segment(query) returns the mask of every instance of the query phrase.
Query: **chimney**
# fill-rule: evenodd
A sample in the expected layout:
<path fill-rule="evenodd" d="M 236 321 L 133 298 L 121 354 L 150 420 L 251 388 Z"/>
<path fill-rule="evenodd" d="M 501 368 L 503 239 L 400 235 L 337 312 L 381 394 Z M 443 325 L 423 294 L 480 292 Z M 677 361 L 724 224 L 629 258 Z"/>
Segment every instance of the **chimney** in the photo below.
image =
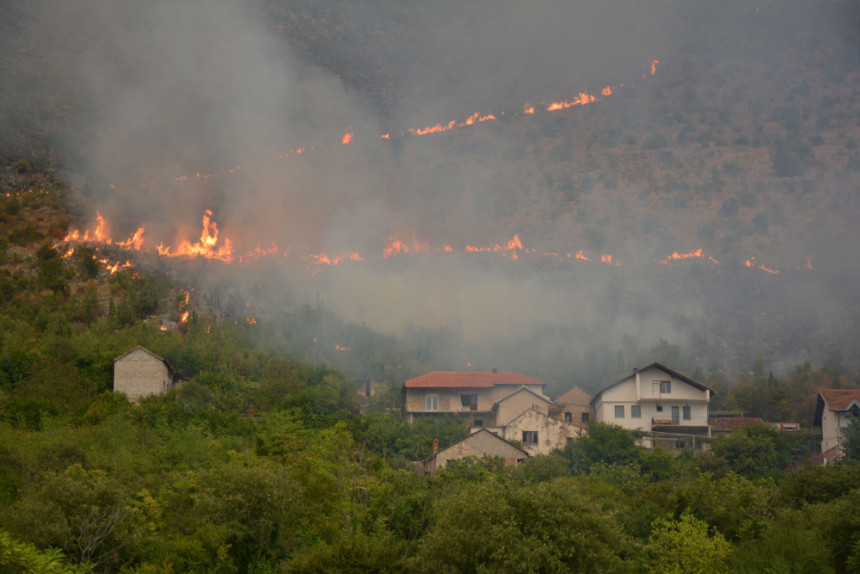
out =
<path fill-rule="evenodd" d="M 439 447 L 439 443 L 438 439 L 433 439 L 432 445 L 433 447 L 433 453 L 435 456 L 438 452 Z"/>

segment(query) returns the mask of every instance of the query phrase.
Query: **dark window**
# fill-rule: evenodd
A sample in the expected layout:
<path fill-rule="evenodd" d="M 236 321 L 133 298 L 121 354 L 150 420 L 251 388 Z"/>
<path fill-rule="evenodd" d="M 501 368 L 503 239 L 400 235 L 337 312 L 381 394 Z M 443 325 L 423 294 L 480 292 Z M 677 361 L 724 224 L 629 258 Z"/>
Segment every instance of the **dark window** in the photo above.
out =
<path fill-rule="evenodd" d="M 564 418 L 565 422 L 571 423 L 573 419 L 573 413 L 569 412 L 565 412 L 564 414 Z"/>
<path fill-rule="evenodd" d="M 663 393 L 671 393 L 671 381 L 661 381 L 660 384 L 660 392 Z"/>
<path fill-rule="evenodd" d="M 615 416 L 616 420 L 618 418 L 624 418 L 624 406 L 622 405 L 617 405 L 614 408 Z"/>
<path fill-rule="evenodd" d="M 657 405 L 656 407 L 656 411 L 659 412 L 663 412 L 663 408 L 662 405 Z"/>
<path fill-rule="evenodd" d="M 477 395 L 471 394 L 469 395 L 461 395 L 461 406 L 466 407 L 473 411 L 477 410 Z"/>
<path fill-rule="evenodd" d="M 683 419 L 686 420 L 691 420 L 691 407 L 689 406 L 684 406 L 683 409 Z"/>
<path fill-rule="evenodd" d="M 522 431 L 522 442 L 526 445 L 531 444 L 535 445 L 538 444 L 538 431 Z"/>
<path fill-rule="evenodd" d="M 631 408 L 631 418 L 641 418 L 641 406 L 639 405 L 632 405 Z"/>
<path fill-rule="evenodd" d="M 475 419 L 474 422 L 473 426 L 478 427 L 483 427 L 484 424 L 482 419 Z"/>
<path fill-rule="evenodd" d="M 584 413 L 581 413 L 581 422 L 585 423 L 589 422 L 589 419 L 590 413 L 586 412 L 582 412 Z"/>

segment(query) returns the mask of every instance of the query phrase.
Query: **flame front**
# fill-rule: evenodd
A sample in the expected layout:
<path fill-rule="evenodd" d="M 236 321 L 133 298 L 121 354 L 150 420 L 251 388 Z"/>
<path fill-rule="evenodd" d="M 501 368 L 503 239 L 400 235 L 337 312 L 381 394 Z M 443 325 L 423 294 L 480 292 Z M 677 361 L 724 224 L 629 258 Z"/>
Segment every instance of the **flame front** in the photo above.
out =
<path fill-rule="evenodd" d="M 199 242 L 195 243 L 185 240 L 173 251 L 170 247 L 166 247 L 161 244 L 156 246 L 159 255 L 167 257 L 203 257 L 209 259 L 216 259 L 229 263 L 233 261 L 232 242 L 226 237 L 222 246 L 217 247 L 219 231 L 216 223 L 211 220 L 212 214 L 211 210 L 206 210 L 203 217 L 203 228 Z"/>

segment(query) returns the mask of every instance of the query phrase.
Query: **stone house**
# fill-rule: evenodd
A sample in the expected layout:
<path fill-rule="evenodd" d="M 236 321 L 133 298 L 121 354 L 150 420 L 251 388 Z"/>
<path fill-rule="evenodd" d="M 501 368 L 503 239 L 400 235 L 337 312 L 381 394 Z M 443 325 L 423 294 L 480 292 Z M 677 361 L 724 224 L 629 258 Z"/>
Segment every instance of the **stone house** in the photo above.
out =
<path fill-rule="evenodd" d="M 820 389 L 815 410 L 813 426 L 821 429 L 821 453 L 820 460 L 823 465 L 839 459 L 842 455 L 841 448 L 844 441 L 844 427 L 848 426 L 852 420 L 860 417 L 860 390 L 838 389 Z"/>
<path fill-rule="evenodd" d="M 487 457 L 503 459 L 505 466 L 516 466 L 522 461 L 529 457 L 529 453 L 523 450 L 485 429 L 479 429 L 478 431 L 456 443 L 442 450 L 437 450 L 437 444 L 434 440 L 434 453 L 422 463 L 424 473 L 431 474 L 442 468 L 446 467 L 451 460 L 460 460 L 471 457 L 482 459 Z"/>
<path fill-rule="evenodd" d="M 529 409 L 522 412 L 501 429 L 501 436 L 507 440 L 516 440 L 522 442 L 522 448 L 531 455 L 542 454 L 550 454 L 553 450 L 563 448 L 575 438 L 581 436 L 583 432 L 581 428 L 571 423 L 565 423 L 549 416 L 545 413 L 534 409 Z"/>
<path fill-rule="evenodd" d="M 484 427 L 491 432 L 509 441 L 519 441 L 524 449 L 531 455 L 540 454 L 548 454 L 556 448 L 564 448 L 569 441 L 581 434 L 581 427 L 549 417 L 549 412 L 553 405 L 552 401 L 546 396 L 527 387 L 521 387 L 501 398 L 492 407 L 492 415 L 493 426 Z M 480 428 L 472 426 L 473 433 Z"/>
<path fill-rule="evenodd" d="M 564 422 L 570 423 L 584 427 L 590 422 L 592 416 L 590 404 L 593 396 L 576 385 L 555 399 L 550 409 L 550 416 Z"/>
<path fill-rule="evenodd" d="M 148 395 L 167 393 L 176 383 L 177 379 L 175 371 L 166 360 L 141 346 L 137 347 L 119 357 L 114 360 L 114 391 L 123 393 L 133 402 Z"/>

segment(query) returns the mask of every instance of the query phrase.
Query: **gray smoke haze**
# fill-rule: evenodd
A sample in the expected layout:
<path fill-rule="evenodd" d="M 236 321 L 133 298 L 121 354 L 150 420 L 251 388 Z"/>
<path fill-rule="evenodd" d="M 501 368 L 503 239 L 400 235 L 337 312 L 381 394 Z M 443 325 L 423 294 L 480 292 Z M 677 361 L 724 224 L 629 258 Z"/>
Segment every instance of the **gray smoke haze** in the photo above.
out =
<path fill-rule="evenodd" d="M 120 2 L 106 1 L 11 3 L 17 47 L 42 69 L 20 74 L 20 94 L 35 93 L 24 81 L 44 74 L 61 93 L 68 128 L 55 135 L 70 182 L 88 190 L 83 198 L 113 222 L 117 238 L 144 223 L 149 245 L 198 238 L 202 213 L 211 209 L 222 233 L 233 240 L 238 254 L 275 244 L 295 261 L 308 254 L 356 251 L 366 260 L 332 267 L 311 277 L 299 264 L 268 267 L 259 276 L 253 266 L 221 266 L 205 281 L 247 291 L 259 284 L 272 286 L 268 300 L 254 302 L 258 311 L 320 300 L 344 318 L 390 334 L 410 325 L 451 328 L 460 334 L 486 366 L 534 371 L 539 363 L 601 349 L 646 348 L 662 339 L 684 346 L 700 367 L 714 360 L 765 357 L 777 367 L 827 352 L 811 340 L 788 340 L 777 333 L 787 321 L 814 335 L 835 319 L 841 324 L 835 345 L 852 359 L 857 322 L 843 279 L 857 276 L 856 171 L 828 175 L 829 206 L 818 205 L 801 177 L 777 180 L 780 188 L 744 192 L 743 170 L 794 137 L 788 130 L 811 115 L 806 102 L 778 101 L 797 88 L 767 66 L 800 46 L 818 57 L 828 50 L 815 39 L 853 34 L 828 3 L 797 2 L 814 16 L 763 27 L 758 6 L 731 3 L 730 16 L 709 3 L 660 1 L 347 3 Z M 831 60 L 815 62 L 834 97 L 850 98 L 857 90 L 857 53 L 842 49 Z M 611 99 L 558 116 L 522 116 L 523 105 L 573 98 L 584 89 L 595 95 L 607 84 L 619 90 Z M 461 120 L 476 112 L 497 114 L 501 121 L 436 136 L 397 136 L 407 129 Z M 455 253 L 381 259 L 386 239 L 394 235 L 405 241 L 454 246 Z M 516 261 L 462 253 L 464 246 L 507 242 L 516 234 L 535 253 Z M 703 93 L 696 84 L 718 77 L 732 78 L 732 59 L 759 81 L 738 93 Z M 703 265 L 669 270 L 654 261 L 701 246 L 733 272 Z M 711 147 L 758 139 L 716 168 L 707 163 Z M 846 264 L 848 269 L 819 282 L 796 274 L 808 257 L 830 272 Z M 747 257 L 784 270 L 780 277 L 740 275 Z M 658 137 L 671 124 L 691 142 L 670 154 Z M 689 23 L 704 27 L 711 19 L 737 36 L 702 40 Z M 676 71 L 669 85 L 649 75 L 653 58 Z M 809 210 L 802 237 L 786 235 L 787 221 Z M 571 261 L 580 249 L 594 260 L 609 252 L 621 266 Z M 654 163 L 688 172 L 690 181 L 672 181 Z M 734 124 L 735 131 L 712 137 L 692 124 L 693 119 L 715 130 Z M 857 133 L 856 113 L 843 130 L 840 151 Z M 736 337 L 745 351 L 725 353 L 719 337 Z M 779 115 L 786 133 L 756 124 Z M 602 148 L 598 165 L 589 164 L 583 151 Z M 646 90 L 660 108 L 646 108 L 637 94 Z M 725 192 L 717 214 L 704 199 Z M 339 143 L 347 131 L 356 137 L 348 146 Z"/>

